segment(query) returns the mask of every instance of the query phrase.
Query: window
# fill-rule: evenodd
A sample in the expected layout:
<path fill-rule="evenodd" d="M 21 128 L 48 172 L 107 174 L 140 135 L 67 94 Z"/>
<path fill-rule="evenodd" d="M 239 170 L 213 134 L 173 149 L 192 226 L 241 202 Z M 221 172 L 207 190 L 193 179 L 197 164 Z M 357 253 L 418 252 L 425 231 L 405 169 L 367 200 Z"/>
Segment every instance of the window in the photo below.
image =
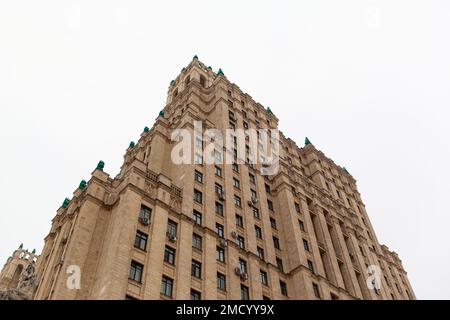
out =
<path fill-rule="evenodd" d="M 273 211 L 274 210 L 273 207 L 273 202 L 271 200 L 267 200 L 267 202 L 269 210 Z"/>
<path fill-rule="evenodd" d="M 305 227 L 304 222 L 301 220 L 299 220 L 299 224 L 300 230 L 304 232 L 306 230 Z"/>
<path fill-rule="evenodd" d="M 236 225 L 240 227 L 243 227 L 243 217 L 240 215 L 236 214 Z"/>
<path fill-rule="evenodd" d="M 192 265 L 191 274 L 192 276 L 197 278 L 201 278 L 201 263 L 195 260 L 192 260 Z"/>
<path fill-rule="evenodd" d="M 273 241 L 275 249 L 280 249 L 280 245 L 279 240 L 278 238 L 274 236 L 273 239 Z"/>
<path fill-rule="evenodd" d="M 309 244 L 307 240 L 303 239 L 303 241 L 304 249 L 309 252 L 310 250 Z"/>
<path fill-rule="evenodd" d="M 283 263 L 282 259 L 277 257 L 276 260 L 277 266 L 279 270 L 279 271 L 283 272 L 284 268 L 283 270 Z"/>
<path fill-rule="evenodd" d="M 236 206 L 240 207 L 242 206 L 241 203 L 241 198 L 239 196 L 235 195 L 234 196 L 234 202 Z"/>
<path fill-rule="evenodd" d="M 195 164 L 202 164 L 203 162 L 203 158 L 201 154 L 195 153 L 195 160 L 194 158 Z"/>
<path fill-rule="evenodd" d="M 195 223 L 201 225 L 202 223 L 202 214 L 196 210 L 193 210 L 193 219 Z"/>
<path fill-rule="evenodd" d="M 161 289 L 160 293 L 166 296 L 171 297 L 172 297 L 173 285 L 173 281 L 171 278 L 164 276 L 163 275 L 161 285 Z"/>
<path fill-rule="evenodd" d="M 195 145 L 196 149 L 201 150 L 203 150 L 203 143 L 202 138 L 197 137 L 195 140 Z"/>
<path fill-rule="evenodd" d="M 219 237 L 223 238 L 224 236 L 224 228 L 221 224 L 217 223 L 216 224 L 216 232 Z"/>
<path fill-rule="evenodd" d="M 359 246 L 360 251 L 363 257 L 364 256 L 365 258 L 365 253 L 362 247 L 363 246 Z"/>
<path fill-rule="evenodd" d="M 223 209 L 223 205 L 221 203 L 217 202 L 215 202 L 215 213 L 221 216 L 225 215 L 224 214 Z"/>
<path fill-rule="evenodd" d="M 239 169 L 238 164 L 234 163 L 232 165 L 232 170 L 237 173 L 239 173 Z"/>
<path fill-rule="evenodd" d="M 247 113 L 244 111 L 242 111 L 242 114 L 243 118 L 247 118 Z M 244 102 L 243 101 L 241 102 L 244 107 Z"/>
<path fill-rule="evenodd" d="M 149 208 L 143 205 L 142 204 L 140 209 L 139 216 L 139 220 L 141 221 L 145 221 L 149 223 L 151 216 L 151 212 L 153 211 Z"/>
<path fill-rule="evenodd" d="M 195 169 L 194 177 L 195 181 L 200 182 L 198 183 L 203 183 L 203 174 L 200 172 L 196 170 Z"/>
<path fill-rule="evenodd" d="M 320 299 L 320 293 L 319 286 L 315 283 L 313 283 L 313 290 L 316 297 Z"/>
<path fill-rule="evenodd" d="M 193 289 L 191 289 L 191 300 L 201 300 L 201 293 Z"/>
<path fill-rule="evenodd" d="M 271 225 L 272 229 L 277 230 L 277 226 L 276 221 L 275 219 L 271 217 L 270 220 Z"/>
<path fill-rule="evenodd" d="M 251 190 L 251 198 L 253 199 L 257 199 L 257 194 L 255 190 L 251 189 L 250 192 Z"/>
<path fill-rule="evenodd" d="M 245 249 L 245 241 L 244 237 L 240 236 L 238 236 L 237 239 L 237 243 L 239 247 L 239 248 L 244 249 Z"/>
<path fill-rule="evenodd" d="M 216 163 L 221 163 L 222 161 L 222 153 L 220 151 L 216 150 L 214 150 L 214 156 Z"/>
<path fill-rule="evenodd" d="M 239 259 L 239 266 L 241 273 L 247 273 L 247 262 L 245 260 L 241 259 Z"/>
<path fill-rule="evenodd" d="M 260 270 L 260 274 L 261 282 L 263 285 L 268 286 L 268 277 L 267 272 L 263 271 L 264 270 Z"/>
<path fill-rule="evenodd" d="M 234 113 L 231 111 L 229 111 L 229 118 L 231 121 L 235 121 L 236 120 L 235 117 Z"/>
<path fill-rule="evenodd" d="M 238 179 L 234 178 L 233 179 L 233 186 L 238 189 L 240 189 L 240 181 Z"/>
<path fill-rule="evenodd" d="M 219 167 L 215 166 L 215 175 L 219 177 L 222 177 L 222 169 Z"/>
<path fill-rule="evenodd" d="M 168 246 L 166 246 L 165 249 L 164 258 L 164 262 L 168 263 L 169 264 L 174 265 L 175 263 L 175 254 L 176 250 Z"/>
<path fill-rule="evenodd" d="M 139 249 L 145 251 L 146 249 L 148 239 L 148 235 L 139 231 L 138 230 L 136 234 L 134 246 Z"/>
<path fill-rule="evenodd" d="M 257 219 L 260 219 L 259 209 L 255 207 L 252 207 L 253 216 Z"/>
<path fill-rule="evenodd" d="M 194 233 L 193 235 L 192 242 L 192 246 L 197 249 L 202 250 L 202 237 L 197 234 Z"/>
<path fill-rule="evenodd" d="M 169 236 L 176 237 L 177 233 L 177 223 L 171 220 L 168 220 L 167 231 L 167 233 Z"/>
<path fill-rule="evenodd" d="M 141 264 L 133 260 L 131 263 L 130 271 L 129 275 L 129 279 L 141 283 L 142 279 L 143 270 L 144 266 Z"/>
<path fill-rule="evenodd" d="M 244 129 L 248 129 L 249 127 L 247 122 L 243 121 L 243 125 Z"/>
<path fill-rule="evenodd" d="M 311 260 L 307 260 L 308 268 L 310 271 L 314 273 L 314 265 L 312 261 Z"/>
<path fill-rule="evenodd" d="M 217 273 L 217 288 L 225 291 L 226 289 L 226 276 L 220 273 Z"/>
<path fill-rule="evenodd" d="M 206 79 L 205 76 L 201 75 L 200 76 L 200 85 L 203 87 L 205 87 L 206 83 Z"/>
<path fill-rule="evenodd" d="M 196 202 L 201 204 L 202 202 L 202 192 L 198 191 L 199 190 L 194 189 L 194 201 L 196 201 Z"/>
<path fill-rule="evenodd" d="M 257 238 L 262 239 L 262 229 L 260 227 L 255 225 L 255 233 Z"/>
<path fill-rule="evenodd" d="M 297 203 L 295 203 L 295 209 L 298 213 L 302 212 L 300 210 L 300 205 Z"/>
<path fill-rule="evenodd" d="M 241 300 L 249 300 L 249 291 L 248 287 L 242 284 L 241 285 Z"/>
<path fill-rule="evenodd" d="M 221 262 L 225 262 L 225 251 L 224 249 L 220 247 L 216 247 L 216 260 L 220 261 Z"/>
<path fill-rule="evenodd" d="M 250 173 L 249 174 L 249 179 L 252 184 L 255 184 L 256 183 L 256 179 L 254 175 Z"/>
<path fill-rule="evenodd" d="M 281 293 L 285 296 L 288 296 L 287 286 L 286 283 L 280 280 L 280 289 Z"/>
<path fill-rule="evenodd" d="M 257 247 L 257 254 L 260 259 L 264 260 L 264 249 L 260 247 Z"/>
<path fill-rule="evenodd" d="M 266 193 L 270 194 L 271 192 L 270 186 L 267 184 L 265 184 L 265 189 Z"/>

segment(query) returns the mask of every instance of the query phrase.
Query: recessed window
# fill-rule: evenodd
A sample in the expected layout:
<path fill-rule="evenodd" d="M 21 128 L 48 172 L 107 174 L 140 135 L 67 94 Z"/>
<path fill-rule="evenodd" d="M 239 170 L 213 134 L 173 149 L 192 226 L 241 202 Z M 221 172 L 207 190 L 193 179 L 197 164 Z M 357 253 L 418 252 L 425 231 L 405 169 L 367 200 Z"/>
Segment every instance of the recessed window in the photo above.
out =
<path fill-rule="evenodd" d="M 257 199 L 257 194 L 255 190 L 252 189 L 250 190 L 251 194 L 251 198 L 253 199 Z"/>
<path fill-rule="evenodd" d="M 148 224 L 150 222 L 151 214 L 152 210 L 149 208 L 143 205 L 141 205 L 139 215 L 139 221 L 144 222 Z"/>
<path fill-rule="evenodd" d="M 201 225 L 202 223 L 202 215 L 199 211 L 195 210 L 193 210 L 193 219 L 196 224 Z"/>
<path fill-rule="evenodd" d="M 260 216 L 259 209 L 255 207 L 252 207 L 253 216 L 257 219 L 260 219 Z"/>
<path fill-rule="evenodd" d="M 221 290 L 226 291 L 226 276 L 220 273 L 217 273 L 217 288 Z"/>
<path fill-rule="evenodd" d="M 280 249 L 280 243 L 278 238 L 274 236 L 273 239 L 273 241 L 275 249 Z"/>
<path fill-rule="evenodd" d="M 192 246 L 197 249 L 200 250 L 202 250 L 202 237 L 199 235 L 194 233 L 193 235 L 192 242 Z"/>
<path fill-rule="evenodd" d="M 176 251 L 175 249 L 168 246 L 165 247 L 164 258 L 164 262 L 165 262 L 169 264 L 174 265 L 175 263 L 175 255 Z"/>
<path fill-rule="evenodd" d="M 314 295 L 318 298 L 320 299 L 321 298 L 320 293 L 319 286 L 315 283 L 313 283 L 313 287 Z"/>
<path fill-rule="evenodd" d="M 258 226 L 255 225 L 255 232 L 256 236 L 258 239 L 262 239 L 262 229 Z"/>
<path fill-rule="evenodd" d="M 201 300 L 201 294 L 200 292 L 193 289 L 191 289 L 191 300 Z"/>
<path fill-rule="evenodd" d="M 245 226 L 243 224 L 243 217 L 240 215 L 236 214 L 236 225 L 240 227 L 241 227 Z"/>
<path fill-rule="evenodd" d="M 217 183 L 215 183 L 215 190 L 216 194 L 223 195 L 223 189 L 222 185 L 221 185 Z"/>
<path fill-rule="evenodd" d="M 263 285 L 268 286 L 268 276 L 266 271 L 260 270 L 260 274 L 261 282 Z"/>
<path fill-rule="evenodd" d="M 244 121 L 243 120 L 243 125 L 244 129 L 248 129 L 249 127 L 248 123 Z"/>
<path fill-rule="evenodd" d="M 201 204 L 202 202 L 202 192 L 198 191 L 199 190 L 194 189 L 194 201 Z"/>
<path fill-rule="evenodd" d="M 205 87 L 206 83 L 206 79 L 205 76 L 201 75 L 200 76 L 200 85 L 203 87 Z"/>
<path fill-rule="evenodd" d="M 232 170 L 237 173 L 239 173 L 239 169 L 238 164 L 234 163 L 232 165 Z"/>
<path fill-rule="evenodd" d="M 277 230 L 277 226 L 276 221 L 275 219 L 271 217 L 270 220 L 271 225 L 272 229 Z"/>
<path fill-rule="evenodd" d="M 250 183 L 255 184 L 256 183 L 256 179 L 254 175 L 250 173 L 249 172 L 249 177 Z"/>
<path fill-rule="evenodd" d="M 301 231 L 305 231 L 305 226 L 303 221 L 301 220 L 299 220 L 299 226 Z"/>
<path fill-rule="evenodd" d="M 167 230 L 167 234 L 171 237 L 176 237 L 177 233 L 177 223 L 171 220 L 168 220 Z"/>
<path fill-rule="evenodd" d="M 196 153 L 195 156 L 195 164 L 197 164 L 201 165 L 203 162 L 203 158 L 201 154 Z"/>
<path fill-rule="evenodd" d="M 144 266 L 141 264 L 133 260 L 131 263 L 130 271 L 129 275 L 129 279 L 141 283 L 142 279 L 143 270 Z"/>
<path fill-rule="evenodd" d="M 215 166 L 215 175 L 219 177 L 222 177 L 222 169 L 219 167 Z"/>
<path fill-rule="evenodd" d="M 309 253 L 310 249 L 309 244 L 307 240 L 303 239 L 303 244 L 305 251 L 308 251 Z"/>
<path fill-rule="evenodd" d="M 249 288 L 246 286 L 242 284 L 241 285 L 241 300 L 249 300 Z"/>
<path fill-rule="evenodd" d="M 244 237 L 240 236 L 238 236 L 237 239 L 237 243 L 239 247 L 239 248 L 244 249 L 245 249 L 245 241 Z"/>
<path fill-rule="evenodd" d="M 241 198 L 239 196 L 235 195 L 234 196 L 234 202 L 237 207 L 242 207 Z"/>
<path fill-rule="evenodd" d="M 270 194 L 271 193 L 271 189 L 269 185 L 267 184 L 265 184 L 265 189 L 266 193 Z"/>
<path fill-rule="evenodd" d="M 198 183 L 203 183 L 203 174 L 200 172 L 196 170 L 195 169 L 195 173 L 194 175 L 195 181 L 200 182 Z"/>
<path fill-rule="evenodd" d="M 234 178 L 233 179 L 233 186 L 238 189 L 240 189 L 240 181 L 238 179 Z"/>
<path fill-rule="evenodd" d="M 301 206 L 297 203 L 295 203 L 295 209 L 299 214 L 301 212 L 300 207 Z"/>
<path fill-rule="evenodd" d="M 220 261 L 221 262 L 225 262 L 225 251 L 224 249 L 220 247 L 216 247 L 216 260 Z"/>
<path fill-rule="evenodd" d="M 222 225 L 218 223 L 216 223 L 215 230 L 216 230 L 216 234 L 220 237 L 223 238 L 224 236 L 224 229 L 223 225 Z"/>
<path fill-rule="evenodd" d="M 282 259 L 277 257 L 276 260 L 277 266 L 279 270 L 279 271 L 283 272 L 284 268 L 283 270 L 283 263 Z"/>
<path fill-rule="evenodd" d="M 288 296 L 288 292 L 286 283 L 280 280 L 280 289 L 281 293 L 285 296 Z"/>
<path fill-rule="evenodd" d="M 310 271 L 314 273 L 314 265 L 312 261 L 311 260 L 307 260 L 308 268 Z"/>
<path fill-rule="evenodd" d="M 221 203 L 217 202 L 215 202 L 215 213 L 221 216 L 223 216 L 224 215 L 223 206 Z"/>
<path fill-rule="evenodd" d="M 173 279 L 170 278 L 166 276 L 163 276 L 162 279 L 161 285 L 161 289 L 160 293 L 166 296 L 171 297 L 172 297 L 173 287 Z"/>
<path fill-rule="evenodd" d="M 264 260 L 264 249 L 260 247 L 257 247 L 257 254 L 260 259 Z"/>
<path fill-rule="evenodd" d="M 247 262 L 245 260 L 241 259 L 239 259 L 239 266 L 241 273 L 247 273 Z"/>
<path fill-rule="evenodd" d="M 271 200 L 267 200 L 267 202 L 269 210 L 273 211 L 274 210 L 273 206 L 273 202 Z"/>
<path fill-rule="evenodd" d="M 195 260 L 192 260 L 192 265 L 191 274 L 192 276 L 197 278 L 201 278 L 201 263 Z"/>
<path fill-rule="evenodd" d="M 135 239 L 134 247 L 139 249 L 145 251 L 146 249 L 148 239 L 148 235 L 142 232 L 138 231 L 137 231 Z"/>

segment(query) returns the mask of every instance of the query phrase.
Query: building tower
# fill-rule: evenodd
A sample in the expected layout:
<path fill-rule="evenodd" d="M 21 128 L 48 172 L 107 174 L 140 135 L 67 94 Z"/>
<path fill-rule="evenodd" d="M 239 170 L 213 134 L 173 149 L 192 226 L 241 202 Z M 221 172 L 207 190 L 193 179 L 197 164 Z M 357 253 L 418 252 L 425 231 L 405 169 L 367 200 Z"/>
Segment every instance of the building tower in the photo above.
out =
<path fill-rule="evenodd" d="M 151 128 L 144 128 L 137 143 L 131 142 L 126 151 L 120 173 L 112 179 L 104 170 L 105 163 L 101 160 L 88 182 L 82 181 L 71 199 L 66 199 L 54 218 L 37 269 L 39 282 L 34 299 L 415 299 L 414 294 L 398 256 L 378 242 L 353 178 L 346 169 L 339 166 L 321 152 L 307 139 L 301 148 L 280 132 L 279 138 L 279 170 L 273 175 L 261 175 L 260 164 L 202 164 L 202 153 L 192 152 L 190 164 L 175 164 L 171 156 L 173 148 L 180 142 L 171 140 L 175 129 L 186 129 L 193 138 L 188 143 L 194 151 L 205 146 L 200 134 L 209 129 L 217 129 L 224 134 L 226 129 L 278 129 L 278 120 L 269 108 L 265 108 L 227 79 L 222 70 L 215 72 L 195 58 L 169 86 L 166 105 Z M 234 146 L 214 150 L 214 156 L 220 158 L 228 153 L 235 154 Z M 202 131 L 198 133 L 193 121 L 201 121 Z M 373 289 L 366 284 L 373 278 L 378 285 Z M 79 277 L 79 286 L 68 286 L 68 279 L 76 282 Z"/>

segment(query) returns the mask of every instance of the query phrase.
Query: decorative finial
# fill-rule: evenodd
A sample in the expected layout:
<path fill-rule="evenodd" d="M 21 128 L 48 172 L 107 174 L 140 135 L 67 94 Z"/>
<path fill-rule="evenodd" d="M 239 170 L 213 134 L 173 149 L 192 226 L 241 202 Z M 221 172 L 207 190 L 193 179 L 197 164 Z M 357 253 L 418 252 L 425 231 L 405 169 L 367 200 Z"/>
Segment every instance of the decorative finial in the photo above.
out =
<path fill-rule="evenodd" d="M 79 189 L 84 190 L 86 188 L 87 184 L 88 183 L 84 180 L 81 180 L 79 185 Z"/>
<path fill-rule="evenodd" d="M 272 114 L 273 114 L 271 109 L 269 108 L 271 107 L 267 107 L 267 112 L 271 113 Z"/>
<path fill-rule="evenodd" d="M 145 126 L 147 127 L 144 127 L 144 133 L 150 132 L 148 131 L 150 130 L 149 127 Z"/>
<path fill-rule="evenodd" d="M 193 60 L 198 60 L 198 56 L 196 55 L 194 55 L 193 58 Z"/>
<path fill-rule="evenodd" d="M 32 254 L 36 254 L 36 249 L 33 249 L 32 252 Z"/>
<path fill-rule="evenodd" d="M 342 169 L 343 172 L 350 175 L 350 174 L 346 168 L 344 166 Z"/>
<path fill-rule="evenodd" d="M 97 169 L 103 171 L 105 165 L 104 161 L 101 160 L 98 162 Z"/>
<path fill-rule="evenodd" d="M 129 148 L 134 148 L 135 146 L 135 142 L 131 141 L 129 144 Z"/>
<path fill-rule="evenodd" d="M 23 249 L 23 244 L 22 242 L 19 246 L 19 249 Z"/>
<path fill-rule="evenodd" d="M 164 118 L 165 114 L 163 110 L 162 109 L 159 113 L 159 117 L 160 117 Z"/>
<path fill-rule="evenodd" d="M 69 198 L 65 198 L 63 202 L 62 207 L 65 208 L 69 205 L 70 201 L 70 199 Z"/>
<path fill-rule="evenodd" d="M 309 141 L 308 137 L 305 137 L 305 146 L 311 144 L 310 139 Z"/>
<path fill-rule="evenodd" d="M 175 81 L 176 80 L 171 80 L 170 85 L 170 86 L 173 85 L 173 84 Z"/>
<path fill-rule="evenodd" d="M 207 69 L 212 70 L 212 67 L 210 66 L 207 67 L 209 68 Z"/>
<path fill-rule="evenodd" d="M 224 76 L 223 70 L 219 68 L 218 73 L 217 71 L 217 75 L 221 75 Z"/>

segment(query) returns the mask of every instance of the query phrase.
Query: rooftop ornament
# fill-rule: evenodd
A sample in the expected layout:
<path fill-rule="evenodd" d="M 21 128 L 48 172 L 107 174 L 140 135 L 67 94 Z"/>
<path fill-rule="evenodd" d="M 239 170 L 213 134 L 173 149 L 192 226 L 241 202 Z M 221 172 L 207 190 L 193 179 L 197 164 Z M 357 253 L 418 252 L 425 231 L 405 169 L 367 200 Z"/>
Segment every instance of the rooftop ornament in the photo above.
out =
<path fill-rule="evenodd" d="M 160 117 L 164 118 L 165 114 L 163 110 L 162 109 L 159 113 L 159 117 Z"/>
<path fill-rule="evenodd" d="M 270 107 L 266 107 L 268 108 L 266 109 L 268 113 L 269 112 L 271 114 L 273 114 L 272 109 L 271 111 Z"/>
<path fill-rule="evenodd" d="M 150 132 L 148 131 L 150 130 L 149 127 L 146 126 L 144 129 L 144 133 Z"/>
<path fill-rule="evenodd" d="M 70 200 L 69 198 L 65 198 L 62 205 L 63 208 L 67 208 L 68 204 L 69 206 Z"/>
<path fill-rule="evenodd" d="M 176 80 L 171 80 L 170 85 L 170 86 L 173 85 L 173 84 L 175 81 Z"/>
<path fill-rule="evenodd" d="M 308 145 L 312 144 L 308 138 L 309 137 L 305 137 L 305 146 Z"/>
<path fill-rule="evenodd" d="M 80 184 L 79 185 L 79 189 L 84 190 L 86 188 L 87 184 L 88 183 L 84 180 L 81 180 Z"/>
<path fill-rule="evenodd" d="M 193 60 L 198 60 L 198 56 L 196 55 L 194 55 L 193 58 Z"/>
<path fill-rule="evenodd" d="M 207 69 L 212 70 L 212 67 L 210 66 L 207 67 L 209 68 Z"/>
<path fill-rule="evenodd" d="M 100 160 L 97 165 L 97 168 L 96 169 L 103 171 L 105 165 L 104 161 Z"/>
<path fill-rule="evenodd" d="M 129 144 L 129 148 L 134 148 L 135 146 L 135 142 L 131 141 Z"/>
<path fill-rule="evenodd" d="M 36 254 L 36 249 L 33 249 L 32 254 Z"/>
<path fill-rule="evenodd" d="M 23 249 L 23 244 L 22 242 L 19 246 L 19 249 Z"/>
<path fill-rule="evenodd" d="M 217 75 L 221 75 L 224 76 L 223 70 L 219 68 L 218 73 L 217 71 Z"/>
<path fill-rule="evenodd" d="M 350 175 L 350 174 L 346 168 L 344 166 L 342 169 L 343 172 L 349 175 Z"/>

